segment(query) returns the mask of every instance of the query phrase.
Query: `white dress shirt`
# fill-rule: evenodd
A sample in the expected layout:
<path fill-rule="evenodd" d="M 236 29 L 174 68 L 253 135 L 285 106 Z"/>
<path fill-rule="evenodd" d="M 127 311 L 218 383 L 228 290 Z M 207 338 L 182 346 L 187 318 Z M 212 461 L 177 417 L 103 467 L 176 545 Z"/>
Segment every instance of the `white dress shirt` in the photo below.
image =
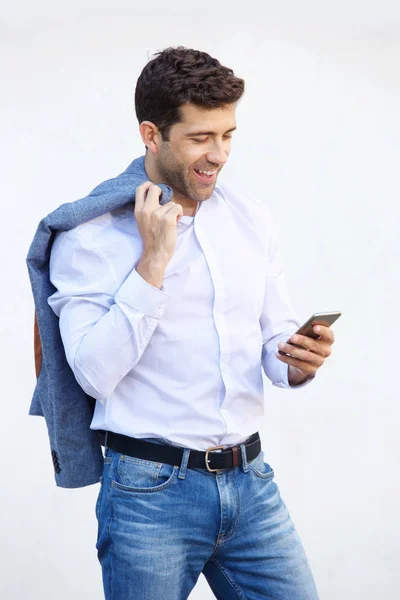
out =
<path fill-rule="evenodd" d="M 213 446 L 239 444 L 261 427 L 264 413 L 264 396 L 262 370 L 275 386 L 288 388 L 288 366 L 275 357 L 278 342 L 287 340 L 300 325 L 290 300 L 280 262 L 276 227 L 267 208 L 253 198 L 240 196 L 221 182 L 209 199 L 199 204 L 195 217 L 184 216 L 177 225 L 177 243 L 175 251 L 166 269 L 161 290 L 148 283 L 134 270 L 142 254 L 142 242 L 134 216 L 134 206 L 130 204 L 56 235 L 50 258 L 50 278 L 57 290 L 47 301 L 60 320 L 60 331 L 68 362 L 79 384 L 96 402 L 91 429 L 102 429 L 140 438 L 161 438 L 174 444 L 200 450 Z"/>

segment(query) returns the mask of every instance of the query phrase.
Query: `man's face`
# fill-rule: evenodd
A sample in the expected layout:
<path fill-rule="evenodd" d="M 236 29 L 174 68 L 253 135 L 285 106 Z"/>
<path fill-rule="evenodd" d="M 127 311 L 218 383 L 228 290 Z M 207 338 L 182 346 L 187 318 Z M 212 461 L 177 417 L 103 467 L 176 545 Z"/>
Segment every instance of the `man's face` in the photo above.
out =
<path fill-rule="evenodd" d="M 162 142 L 161 150 L 157 158 L 157 169 L 163 182 L 167 184 L 176 192 L 185 197 L 198 202 L 208 199 L 212 194 L 215 187 L 218 175 L 226 162 L 230 152 L 232 131 L 236 128 L 235 115 L 235 105 L 230 105 L 224 108 L 207 110 L 191 104 L 181 106 L 182 120 L 171 127 L 169 135 L 169 141 Z"/>

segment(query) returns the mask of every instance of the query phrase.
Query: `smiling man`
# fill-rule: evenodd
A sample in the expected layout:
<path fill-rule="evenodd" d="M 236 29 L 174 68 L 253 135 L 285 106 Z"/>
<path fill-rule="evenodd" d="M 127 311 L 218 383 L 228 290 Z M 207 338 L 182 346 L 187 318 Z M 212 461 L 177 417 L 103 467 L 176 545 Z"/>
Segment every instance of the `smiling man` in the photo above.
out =
<path fill-rule="evenodd" d="M 56 235 L 51 254 L 50 277 L 57 290 L 47 301 L 60 319 L 60 330 L 67 360 L 81 388 L 97 401 L 90 429 L 97 430 L 104 446 L 104 469 L 96 505 L 98 524 L 97 548 L 106 600 L 174 600 L 187 598 L 202 572 L 217 598 L 234 599 L 315 600 L 318 596 L 303 546 L 275 482 L 273 469 L 265 462 L 258 431 L 264 419 L 264 395 L 262 369 L 275 387 L 290 388 L 306 386 L 329 354 L 334 335 L 323 326 L 318 340 L 298 336 L 296 348 L 283 344 L 299 326 L 282 273 L 276 227 L 266 206 L 218 181 L 219 173 L 227 162 L 236 125 L 235 110 L 244 90 L 244 81 L 205 52 L 179 47 L 161 51 L 145 66 L 137 82 L 134 104 L 146 155 L 135 160 L 131 170 L 145 182 L 136 188 L 134 209 L 131 203 Z M 166 184 L 173 190 L 172 200 L 166 201 L 158 184 Z M 277 354 L 280 341 L 286 354 Z"/>
<path fill-rule="evenodd" d="M 232 132 L 236 129 L 235 118 L 235 103 L 211 110 L 191 103 L 179 107 L 179 115 L 180 121 L 173 126 L 169 133 L 168 140 L 163 140 L 157 127 L 151 121 L 145 120 L 140 125 L 140 132 L 148 148 L 160 147 L 159 152 L 146 152 L 145 167 L 151 181 L 170 184 L 174 191 L 174 201 L 180 204 L 184 210 L 184 214 L 195 215 L 198 203 L 211 197 L 216 184 L 218 175 L 225 164 L 229 155 L 232 136 Z"/>

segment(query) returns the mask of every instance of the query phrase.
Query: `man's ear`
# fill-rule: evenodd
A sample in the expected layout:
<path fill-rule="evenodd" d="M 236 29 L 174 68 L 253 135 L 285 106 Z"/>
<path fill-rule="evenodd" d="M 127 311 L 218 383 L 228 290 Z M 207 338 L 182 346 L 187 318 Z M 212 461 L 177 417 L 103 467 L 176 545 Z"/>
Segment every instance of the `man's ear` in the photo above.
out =
<path fill-rule="evenodd" d="M 140 123 L 139 130 L 143 142 L 146 148 L 155 154 L 159 153 L 161 146 L 162 139 L 161 134 L 158 128 L 155 124 L 150 121 L 144 121 Z"/>

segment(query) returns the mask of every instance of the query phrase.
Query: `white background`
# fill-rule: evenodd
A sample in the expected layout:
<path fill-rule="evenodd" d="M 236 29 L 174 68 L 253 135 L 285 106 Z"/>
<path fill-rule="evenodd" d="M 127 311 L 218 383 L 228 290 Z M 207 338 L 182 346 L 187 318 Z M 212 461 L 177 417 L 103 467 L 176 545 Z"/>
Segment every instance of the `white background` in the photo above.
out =
<path fill-rule="evenodd" d="M 134 2 L 45 3 L 8 2 L 1 7 L 1 172 L 2 224 L 1 244 L 2 482 L 0 490 L 1 539 L 0 596 L 11 600 L 102 599 L 101 572 L 95 549 L 97 526 L 94 510 L 99 485 L 72 490 L 56 488 L 45 420 L 27 415 L 35 383 L 33 359 L 33 305 L 25 258 L 39 220 L 64 202 L 82 197 L 100 182 L 121 172 L 143 149 L 133 108 L 133 93 L 138 75 L 153 51 L 178 44 L 207 51 L 246 80 L 246 92 L 237 111 L 238 128 L 223 179 L 257 196 L 268 205 L 280 229 L 283 264 L 290 290 L 301 322 L 317 311 L 342 310 L 342 316 L 333 327 L 336 338 L 332 354 L 311 385 L 299 391 L 275 388 L 265 379 L 266 419 L 262 436 L 266 459 L 275 469 L 276 480 L 306 548 L 322 600 L 399 599 L 399 417 L 398 376 L 400 97 L 400 5 L 395 1 L 300 2 L 241 2 L 236 8 L 227 2 L 201 4 L 152 2 L 151 9 L 134 9 Z M 190 599 L 205 600 L 213 597 L 202 575 Z"/>

